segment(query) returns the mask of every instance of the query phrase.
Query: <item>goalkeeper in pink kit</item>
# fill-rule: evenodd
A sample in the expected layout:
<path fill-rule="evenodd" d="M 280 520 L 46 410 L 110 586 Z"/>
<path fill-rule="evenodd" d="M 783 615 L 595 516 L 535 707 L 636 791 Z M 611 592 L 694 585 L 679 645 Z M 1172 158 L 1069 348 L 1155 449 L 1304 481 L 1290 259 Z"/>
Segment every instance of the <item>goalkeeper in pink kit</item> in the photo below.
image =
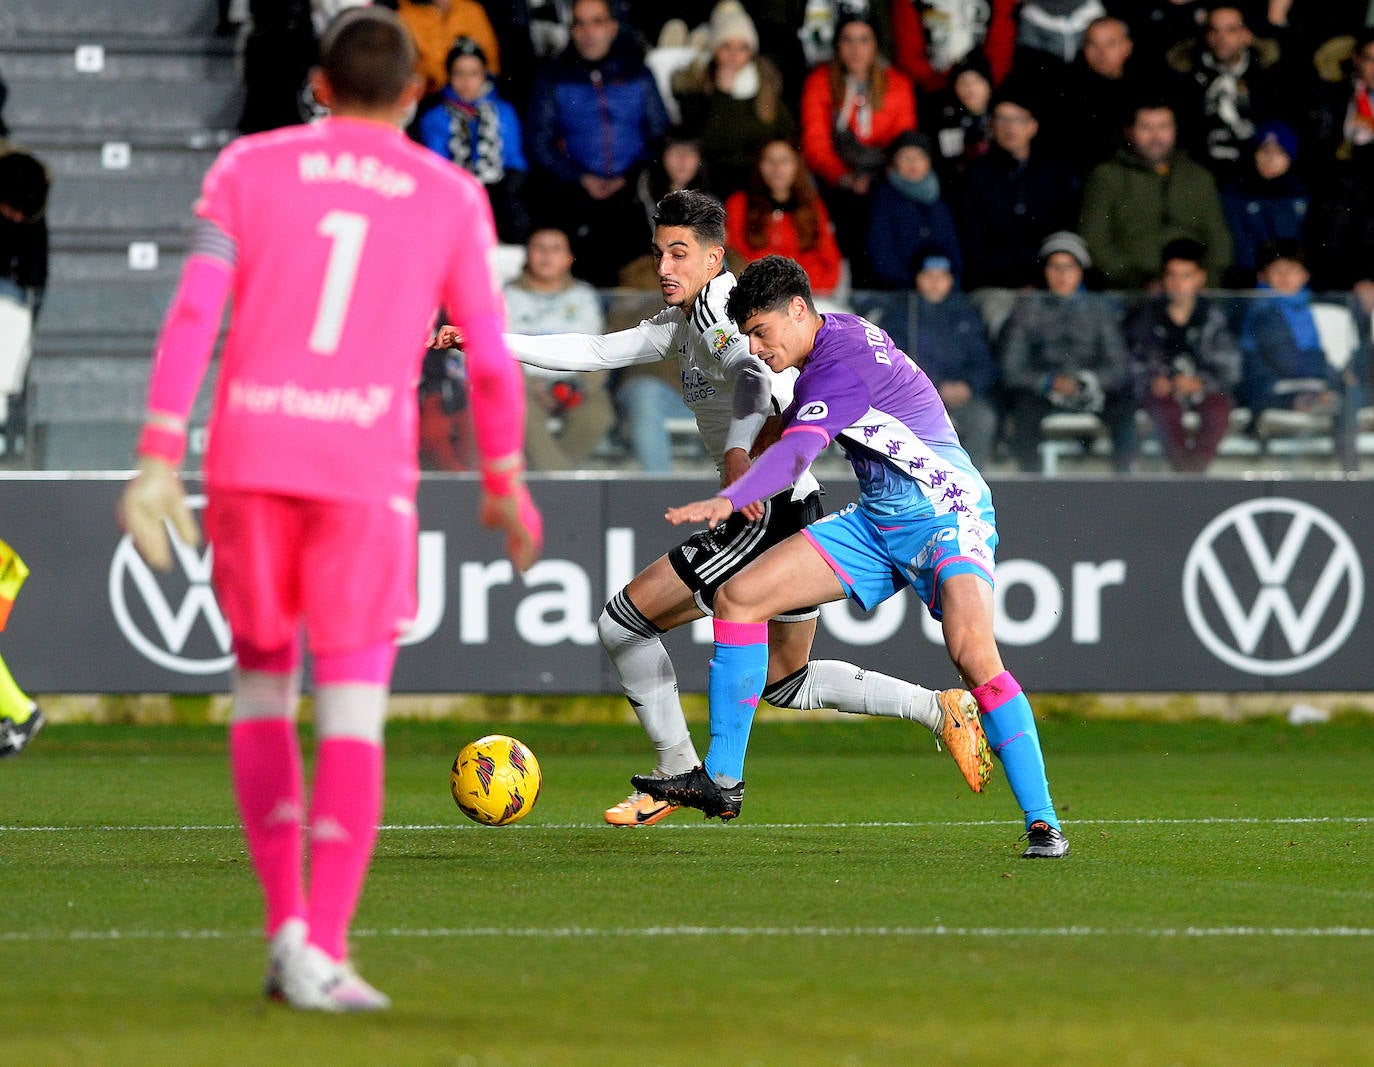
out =
<path fill-rule="evenodd" d="M 176 472 L 184 451 L 186 418 L 213 350 L 225 301 L 232 300 L 204 466 L 214 585 L 234 637 L 237 666 L 229 741 L 232 775 L 249 851 L 265 896 L 269 995 L 305 1010 L 374 1011 L 390 1003 L 349 964 L 347 932 L 366 874 L 382 808 L 383 726 L 397 637 L 416 612 L 417 383 L 425 345 L 440 305 L 464 331 L 483 484 L 481 521 L 504 531 L 511 560 L 525 570 L 539 554 L 542 523 L 523 485 L 523 379 L 501 342 L 505 313 L 487 263 L 495 232 L 483 189 L 468 175 L 404 137 L 400 128 L 419 93 L 411 41 L 391 11 L 358 7 L 339 17 L 325 34 L 312 88 L 333 113 L 322 122 L 241 138 L 223 152 L 205 177 L 192 248 L 155 351 L 138 475 L 124 491 L 122 523 L 150 564 L 164 568 L 199 537 Z M 312 652 L 317 756 L 308 809 L 295 727 L 304 639 Z"/>

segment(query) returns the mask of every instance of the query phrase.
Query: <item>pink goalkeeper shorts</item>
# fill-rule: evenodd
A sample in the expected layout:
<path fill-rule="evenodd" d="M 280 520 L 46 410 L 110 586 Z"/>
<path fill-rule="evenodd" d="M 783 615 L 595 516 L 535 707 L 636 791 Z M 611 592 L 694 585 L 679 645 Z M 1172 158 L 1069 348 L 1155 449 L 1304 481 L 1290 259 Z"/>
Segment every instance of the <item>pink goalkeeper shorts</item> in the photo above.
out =
<path fill-rule="evenodd" d="M 284 649 L 295 640 L 303 623 L 312 652 L 344 651 L 395 639 L 416 616 L 417 518 L 412 503 L 353 504 L 246 491 L 211 490 L 204 515 L 207 536 L 213 547 L 212 583 L 235 640 L 262 650 Z"/>

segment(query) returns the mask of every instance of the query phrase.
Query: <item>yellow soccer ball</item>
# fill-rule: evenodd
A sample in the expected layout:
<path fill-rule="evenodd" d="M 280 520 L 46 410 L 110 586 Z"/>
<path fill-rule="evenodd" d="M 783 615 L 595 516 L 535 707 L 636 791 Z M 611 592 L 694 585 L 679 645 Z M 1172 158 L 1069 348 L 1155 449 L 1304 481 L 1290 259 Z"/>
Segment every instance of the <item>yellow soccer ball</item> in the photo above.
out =
<path fill-rule="evenodd" d="M 499 826 L 514 822 L 525 816 L 537 801 L 542 783 L 540 765 L 532 752 L 523 742 L 505 735 L 493 734 L 474 740 L 463 747 L 453 763 L 451 773 L 451 793 L 459 809 L 469 818 L 484 825 Z"/>

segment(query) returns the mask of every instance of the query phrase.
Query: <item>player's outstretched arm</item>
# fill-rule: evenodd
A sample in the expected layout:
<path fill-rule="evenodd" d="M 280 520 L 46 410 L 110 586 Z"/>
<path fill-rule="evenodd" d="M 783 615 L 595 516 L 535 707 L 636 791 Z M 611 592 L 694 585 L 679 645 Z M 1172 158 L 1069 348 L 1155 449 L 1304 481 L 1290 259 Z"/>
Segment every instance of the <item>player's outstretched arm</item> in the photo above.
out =
<path fill-rule="evenodd" d="M 186 504 L 184 488 L 174 466 L 166 460 L 153 456 L 142 456 L 139 473 L 126 487 L 119 506 L 119 521 L 122 528 L 129 534 L 141 556 L 152 566 L 163 571 L 170 571 L 172 562 L 171 544 L 167 530 L 168 523 L 185 545 L 199 545 L 200 532 Z"/>
<path fill-rule="evenodd" d="M 186 545 L 199 544 L 199 530 L 185 502 L 185 493 L 177 471 L 185 450 L 187 417 L 211 356 L 231 282 L 232 263 L 221 256 L 228 239 L 209 220 L 198 223 L 193 253 L 182 273 L 177 290 L 163 323 L 155 351 L 148 393 L 148 415 L 138 444 L 139 473 L 126 487 L 118 509 L 118 522 L 130 535 L 138 551 L 155 569 L 170 570 L 172 561 L 168 523 Z"/>
<path fill-rule="evenodd" d="M 543 540 L 543 528 L 542 517 L 522 481 L 518 481 L 511 492 L 501 493 L 484 490 L 479 511 L 479 519 L 485 527 L 503 530 L 506 537 L 507 556 L 519 571 L 526 572 L 537 560 L 542 550 Z"/>
<path fill-rule="evenodd" d="M 716 496 L 705 500 L 694 502 L 678 507 L 668 509 L 665 515 L 666 519 L 674 525 L 707 523 L 708 527 L 713 529 L 720 523 L 728 519 L 736 508 L 725 497 Z"/>

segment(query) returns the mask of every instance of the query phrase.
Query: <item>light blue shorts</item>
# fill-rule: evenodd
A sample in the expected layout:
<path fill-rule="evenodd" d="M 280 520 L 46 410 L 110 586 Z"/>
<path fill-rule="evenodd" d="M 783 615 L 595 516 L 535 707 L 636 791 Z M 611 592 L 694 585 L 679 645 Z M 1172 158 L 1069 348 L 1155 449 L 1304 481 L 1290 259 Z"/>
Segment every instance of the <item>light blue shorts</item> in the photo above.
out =
<path fill-rule="evenodd" d="M 910 584 L 935 619 L 940 619 L 939 584 L 955 574 L 974 573 L 992 585 L 997 534 L 994 523 L 970 513 L 921 514 L 911 517 L 871 515 L 854 503 L 809 525 L 803 532 L 838 577 L 848 597 L 868 611 Z"/>

